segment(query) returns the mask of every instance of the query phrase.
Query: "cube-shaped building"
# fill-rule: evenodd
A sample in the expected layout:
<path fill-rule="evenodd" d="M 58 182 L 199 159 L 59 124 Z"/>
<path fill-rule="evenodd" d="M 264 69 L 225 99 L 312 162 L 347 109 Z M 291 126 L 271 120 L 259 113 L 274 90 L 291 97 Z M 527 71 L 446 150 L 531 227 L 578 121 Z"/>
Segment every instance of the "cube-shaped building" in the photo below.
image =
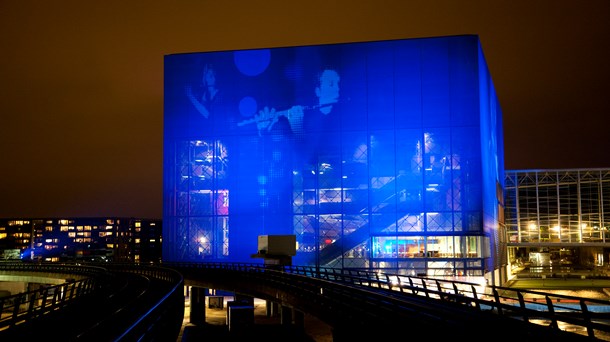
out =
<path fill-rule="evenodd" d="M 292 264 L 325 267 L 367 269 L 408 275 L 497 277 L 506 263 L 502 216 L 504 176 L 502 114 L 477 35 L 460 36 L 177 54 L 164 56 L 164 206 L 163 259 L 169 261 L 201 261 L 262 262 L 251 257 L 257 250 L 258 235 L 296 235 L 297 249 Z"/>

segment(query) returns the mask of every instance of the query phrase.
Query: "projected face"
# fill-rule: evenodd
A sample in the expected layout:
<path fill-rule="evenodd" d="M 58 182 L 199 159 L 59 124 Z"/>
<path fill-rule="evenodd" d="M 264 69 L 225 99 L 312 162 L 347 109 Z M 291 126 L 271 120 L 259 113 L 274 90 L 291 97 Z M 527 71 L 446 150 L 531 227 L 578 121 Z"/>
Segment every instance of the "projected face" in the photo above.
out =
<path fill-rule="evenodd" d="M 328 69 L 323 71 L 320 77 L 320 81 L 319 86 L 315 88 L 316 94 L 319 99 L 320 111 L 327 115 L 332 109 L 332 104 L 337 103 L 339 99 L 339 85 L 340 77 L 338 73 L 333 70 Z"/>
<path fill-rule="evenodd" d="M 205 86 L 210 87 L 214 87 L 216 82 L 215 72 L 213 68 L 211 66 L 207 65 L 206 66 L 203 73 L 202 84 Z"/>
<path fill-rule="evenodd" d="M 201 115 L 207 119 L 210 115 L 209 105 L 216 97 L 218 90 L 215 85 L 216 81 L 215 71 L 211 65 L 205 65 L 201 81 L 201 86 L 195 87 L 195 89 L 189 85 L 185 85 L 185 93 L 188 98 L 194 107 Z M 196 90 L 200 88 L 200 92 Z"/>
<path fill-rule="evenodd" d="M 238 126 L 255 123 L 260 136 L 264 132 L 268 132 L 273 129 L 282 117 L 285 117 L 289 125 L 290 132 L 301 132 L 303 129 L 303 122 L 305 114 L 305 110 L 311 109 L 311 107 L 297 104 L 286 110 L 276 110 L 275 108 L 266 106 L 262 109 L 250 119 L 244 120 L 238 123 Z M 318 104 L 312 108 L 316 108 L 325 115 L 330 114 L 334 104 L 339 102 L 339 86 L 340 76 L 335 70 L 325 69 L 319 75 L 315 89 L 315 93 L 318 98 Z M 255 101 L 252 107 L 256 106 Z"/>

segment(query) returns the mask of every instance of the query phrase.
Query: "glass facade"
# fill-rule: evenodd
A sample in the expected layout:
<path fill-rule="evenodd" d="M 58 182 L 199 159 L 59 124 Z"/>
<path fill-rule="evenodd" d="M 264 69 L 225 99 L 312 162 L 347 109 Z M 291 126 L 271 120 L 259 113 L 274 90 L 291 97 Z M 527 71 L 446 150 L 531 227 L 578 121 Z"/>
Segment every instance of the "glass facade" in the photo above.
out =
<path fill-rule="evenodd" d="M 606 232 L 610 226 L 610 169 L 571 169 L 569 170 L 536 170 L 506 171 L 506 208 L 505 217 L 507 233 L 507 243 L 510 263 L 513 269 L 519 269 L 525 265 L 543 266 L 593 267 L 607 265 L 609 253 L 607 246 L 610 239 Z"/>
<path fill-rule="evenodd" d="M 502 116 L 477 35 L 447 37 L 166 55 L 165 59 L 164 146 L 164 204 L 163 259 L 170 261 L 226 261 L 255 262 L 258 235 L 296 235 L 297 251 L 293 264 L 329 267 L 375 269 L 404 274 L 480 276 L 506 263 L 498 248 L 504 234 L 501 220 L 504 182 Z"/>

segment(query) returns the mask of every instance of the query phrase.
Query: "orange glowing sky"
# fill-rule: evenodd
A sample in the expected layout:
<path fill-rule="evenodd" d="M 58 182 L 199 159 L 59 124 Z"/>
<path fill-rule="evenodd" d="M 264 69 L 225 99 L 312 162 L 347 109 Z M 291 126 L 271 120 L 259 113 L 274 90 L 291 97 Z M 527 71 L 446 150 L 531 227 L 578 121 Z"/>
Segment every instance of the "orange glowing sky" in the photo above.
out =
<path fill-rule="evenodd" d="M 342 0 L 289 1 L 283 0 L 249 1 L 81 1 L 0 0 L 0 161 L 1 217 L 118 216 L 127 217 L 162 218 L 163 56 L 174 53 L 411 38 L 467 34 L 479 34 L 504 116 L 505 169 L 532 169 L 610 167 L 610 129 L 606 118 L 610 113 L 610 0 L 570 1 L 415 1 L 393 0 L 364 1 Z"/>

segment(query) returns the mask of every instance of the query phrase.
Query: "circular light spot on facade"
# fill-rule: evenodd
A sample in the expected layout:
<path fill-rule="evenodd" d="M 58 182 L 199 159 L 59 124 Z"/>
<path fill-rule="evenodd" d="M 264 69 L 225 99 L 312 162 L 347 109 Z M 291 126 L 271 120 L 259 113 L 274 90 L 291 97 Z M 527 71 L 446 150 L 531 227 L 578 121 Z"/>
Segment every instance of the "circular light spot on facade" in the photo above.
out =
<path fill-rule="evenodd" d="M 257 106 L 257 102 L 253 97 L 247 96 L 243 98 L 242 98 L 239 103 L 239 111 L 242 117 L 251 117 L 255 115 L 256 114 Z"/>
<path fill-rule="evenodd" d="M 266 70 L 269 65 L 270 59 L 270 49 L 260 49 L 258 50 L 252 50 L 234 51 L 234 62 L 239 71 L 243 74 L 249 76 L 255 76 L 260 74 Z"/>

